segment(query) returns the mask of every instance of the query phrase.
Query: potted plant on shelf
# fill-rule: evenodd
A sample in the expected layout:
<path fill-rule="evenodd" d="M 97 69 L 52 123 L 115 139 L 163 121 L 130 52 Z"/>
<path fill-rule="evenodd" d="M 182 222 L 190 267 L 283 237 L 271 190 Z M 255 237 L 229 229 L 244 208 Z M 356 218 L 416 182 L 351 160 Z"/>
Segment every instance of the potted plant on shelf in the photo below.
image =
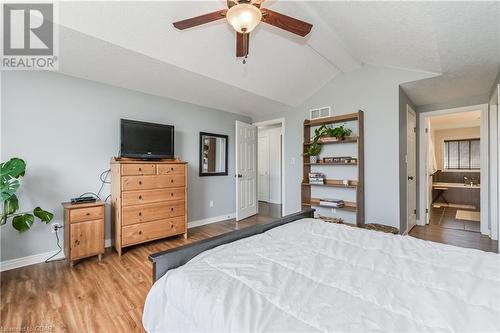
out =
<path fill-rule="evenodd" d="M 318 129 L 315 130 L 315 136 L 319 136 L 319 141 L 322 142 L 341 141 L 352 134 L 352 130 L 344 127 L 344 125 L 332 128 L 325 125 L 321 125 Z"/>
<path fill-rule="evenodd" d="M 24 160 L 17 158 L 12 158 L 8 161 L 0 164 L 0 196 L 3 203 L 3 208 L 0 217 L 0 225 L 6 224 L 9 219 L 12 219 L 12 226 L 17 230 L 22 232 L 30 229 L 36 217 L 42 222 L 49 223 L 53 218 L 53 214 L 38 207 L 37 207 L 32 211 L 18 213 L 19 205 L 18 199 L 15 194 L 21 185 L 21 179 L 25 174 L 26 168 L 26 164 Z"/>
<path fill-rule="evenodd" d="M 317 141 L 313 141 L 306 151 L 306 155 L 309 156 L 311 165 L 312 164 L 315 163 L 317 163 L 319 154 L 320 154 L 321 150 L 321 146 Z"/>

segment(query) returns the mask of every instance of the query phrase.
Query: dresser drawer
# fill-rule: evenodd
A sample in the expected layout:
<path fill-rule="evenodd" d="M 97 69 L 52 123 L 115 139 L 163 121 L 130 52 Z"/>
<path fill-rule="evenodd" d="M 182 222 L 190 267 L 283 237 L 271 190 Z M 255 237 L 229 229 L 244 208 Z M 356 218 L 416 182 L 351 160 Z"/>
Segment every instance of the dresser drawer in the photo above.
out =
<path fill-rule="evenodd" d="M 163 175 L 171 174 L 175 174 L 184 175 L 185 173 L 185 165 L 183 164 L 158 164 L 157 166 L 158 170 L 158 174 Z"/>
<path fill-rule="evenodd" d="M 186 226 L 184 217 L 178 217 L 176 218 L 168 219 L 149 222 L 126 226 L 122 227 L 122 242 L 123 246 L 131 245 L 165 237 L 182 233 L 184 233 Z"/>
<path fill-rule="evenodd" d="M 155 175 L 156 173 L 156 164 L 148 163 L 144 163 L 142 164 L 122 164 L 121 166 L 122 170 L 121 174 L 124 176 L 133 175 Z"/>
<path fill-rule="evenodd" d="M 184 186 L 185 181 L 185 177 L 182 175 L 153 175 L 151 176 L 126 176 L 122 177 L 122 190 L 124 191 L 146 189 L 168 188 L 171 187 L 180 187 Z"/>
<path fill-rule="evenodd" d="M 128 225 L 152 221 L 157 220 L 183 216 L 185 215 L 185 202 L 183 201 L 176 201 L 139 205 L 123 207 L 122 212 L 122 225 Z"/>
<path fill-rule="evenodd" d="M 99 206 L 97 207 L 91 207 L 79 208 L 71 209 L 69 212 L 70 217 L 69 221 L 70 223 L 101 219 L 104 217 L 104 206 Z"/>
<path fill-rule="evenodd" d="M 137 205 L 160 202 L 178 200 L 183 200 L 185 195 L 185 187 L 179 188 L 164 189 L 154 190 L 150 190 L 128 191 L 122 193 L 122 205 L 124 206 Z"/>

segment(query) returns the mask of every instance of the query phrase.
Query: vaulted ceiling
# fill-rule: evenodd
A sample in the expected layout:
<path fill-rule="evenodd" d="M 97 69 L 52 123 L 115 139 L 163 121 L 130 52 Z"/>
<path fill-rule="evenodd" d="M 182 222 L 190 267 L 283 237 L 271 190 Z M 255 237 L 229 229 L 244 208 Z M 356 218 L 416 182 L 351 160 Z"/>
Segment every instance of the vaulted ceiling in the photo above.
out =
<path fill-rule="evenodd" d="M 266 1 L 263 6 L 315 24 L 312 31 L 306 38 L 298 37 L 266 24 L 260 24 L 251 35 L 249 59 L 245 65 L 235 57 L 235 33 L 224 19 L 184 31 L 178 31 L 172 26 L 172 22 L 224 8 L 225 1 L 112 2 L 61 2 L 59 6 L 60 36 L 60 72 L 117 86 L 251 116 L 286 109 L 300 104 L 340 73 L 354 71 L 367 64 L 402 68 L 429 73 L 430 78 L 404 85 L 405 90 L 417 106 L 488 93 L 500 66 L 500 4 L 496 2 L 467 3 L 391 2 Z"/>

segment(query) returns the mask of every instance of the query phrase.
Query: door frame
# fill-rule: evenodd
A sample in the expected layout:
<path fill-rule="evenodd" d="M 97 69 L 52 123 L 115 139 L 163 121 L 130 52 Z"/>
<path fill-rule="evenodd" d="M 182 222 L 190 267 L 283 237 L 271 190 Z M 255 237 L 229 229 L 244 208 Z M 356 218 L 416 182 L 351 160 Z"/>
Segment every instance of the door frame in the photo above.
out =
<path fill-rule="evenodd" d="M 285 163 L 285 155 L 286 157 L 285 148 L 286 136 L 285 127 L 286 129 L 285 122 L 285 118 L 275 118 L 277 119 L 265 120 L 267 121 L 254 122 L 252 125 L 259 127 L 260 126 L 267 126 L 272 125 L 281 124 L 281 131 L 282 135 L 281 146 L 281 195 L 282 215 L 285 216 L 286 214 L 286 180 L 285 182 L 286 177 L 285 170 L 286 172 Z M 258 159 L 257 164 L 258 166 Z"/>
<path fill-rule="evenodd" d="M 419 181 L 418 185 L 419 211 L 419 219 L 417 219 L 417 225 L 425 226 L 426 217 L 426 205 L 428 193 L 429 182 L 426 173 L 427 157 L 427 148 L 425 138 L 425 123 L 428 117 L 447 114 L 474 111 L 481 111 L 480 138 L 480 151 L 481 159 L 480 180 L 481 184 L 480 193 L 480 203 L 481 207 L 480 218 L 480 230 L 481 234 L 490 236 L 489 223 L 489 212 L 490 208 L 489 201 L 489 155 L 488 151 L 489 147 L 489 119 L 488 104 L 479 104 L 470 106 L 439 110 L 427 112 L 422 112 L 418 114 L 417 128 L 419 133 L 418 138 L 419 145 L 418 154 L 418 165 Z"/>
<path fill-rule="evenodd" d="M 270 173 L 269 175 L 270 169 L 270 157 L 269 155 L 270 151 L 269 136 L 261 137 L 259 132 L 260 130 L 258 126 L 257 128 L 257 191 L 258 201 L 260 201 L 261 200 L 260 195 L 261 184 L 259 184 L 259 180 L 260 176 L 259 173 L 259 169 L 261 165 L 261 163 L 259 159 L 260 155 L 260 150 L 259 143 L 260 139 L 261 139 L 265 138 L 267 142 L 267 150 L 266 152 L 268 160 L 267 163 L 267 172 L 268 170 L 267 179 L 268 184 L 267 189 L 267 200 L 262 200 L 268 202 L 270 201 Z"/>
<path fill-rule="evenodd" d="M 490 188 L 492 196 L 490 201 L 491 207 L 490 212 L 491 210 L 491 239 L 498 240 L 500 232 L 500 225 L 499 221 L 500 217 L 500 203 L 499 205 L 500 197 L 500 146 L 499 142 L 500 136 L 500 83 L 495 88 L 489 102 L 490 120 L 490 141 L 491 145 L 490 150 L 492 154 L 490 163 L 491 171 L 491 184 L 496 184 L 496 189 L 494 185 Z M 498 247 L 500 250 L 500 241 Z"/>
<path fill-rule="evenodd" d="M 406 196 L 407 200 L 406 207 L 406 217 L 407 221 L 405 234 L 409 233 L 411 229 L 409 225 L 409 221 L 408 219 L 410 207 L 409 206 L 409 198 L 410 198 L 409 194 L 408 177 L 409 177 L 408 170 L 408 126 L 409 120 L 408 114 L 412 113 L 415 117 L 415 128 L 418 128 L 418 119 L 416 111 L 408 104 L 406 106 L 407 117 L 406 118 L 406 140 L 407 144 L 406 151 L 406 179 L 405 177 L 406 185 Z M 418 210 L 418 188 L 417 183 L 418 165 L 417 158 L 418 156 L 417 151 L 417 147 L 418 137 L 416 129 L 415 131 L 415 145 L 414 149 L 415 157 L 415 176 L 414 174 L 415 180 L 415 209 Z M 417 218 L 415 213 L 415 225 L 417 225 Z"/>

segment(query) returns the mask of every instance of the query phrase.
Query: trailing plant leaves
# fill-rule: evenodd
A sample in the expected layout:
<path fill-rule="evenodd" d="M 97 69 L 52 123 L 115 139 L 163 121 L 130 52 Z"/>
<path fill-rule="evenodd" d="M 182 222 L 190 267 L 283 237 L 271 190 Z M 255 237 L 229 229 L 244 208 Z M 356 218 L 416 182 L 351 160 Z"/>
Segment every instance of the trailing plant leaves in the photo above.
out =
<path fill-rule="evenodd" d="M 7 178 L 2 177 L 0 183 L 0 196 L 2 201 L 4 201 L 8 199 L 14 195 L 17 191 L 20 186 L 20 181 L 17 179 L 11 177 L 9 178 L 5 177 Z"/>
<path fill-rule="evenodd" d="M 7 178 L 7 179 L 12 178 L 18 178 L 25 175 L 26 164 L 24 160 L 17 158 L 11 158 L 10 160 L 1 164 L 0 165 L 0 176 L 2 179 Z"/>
<path fill-rule="evenodd" d="M 12 196 L 4 201 L 4 209 L 3 214 L 6 215 L 10 215 L 14 213 L 18 210 L 19 206 L 18 199 L 16 195 L 12 195 Z"/>
<path fill-rule="evenodd" d="M 52 220 L 54 215 L 51 213 L 40 208 L 41 207 L 36 207 L 33 212 L 33 214 L 43 222 L 48 223 Z"/>
<path fill-rule="evenodd" d="M 32 225 L 34 221 L 34 216 L 31 214 L 22 214 L 24 215 L 19 215 L 14 217 L 12 221 L 12 224 L 15 229 L 21 232 L 23 232 L 29 230 Z"/>

